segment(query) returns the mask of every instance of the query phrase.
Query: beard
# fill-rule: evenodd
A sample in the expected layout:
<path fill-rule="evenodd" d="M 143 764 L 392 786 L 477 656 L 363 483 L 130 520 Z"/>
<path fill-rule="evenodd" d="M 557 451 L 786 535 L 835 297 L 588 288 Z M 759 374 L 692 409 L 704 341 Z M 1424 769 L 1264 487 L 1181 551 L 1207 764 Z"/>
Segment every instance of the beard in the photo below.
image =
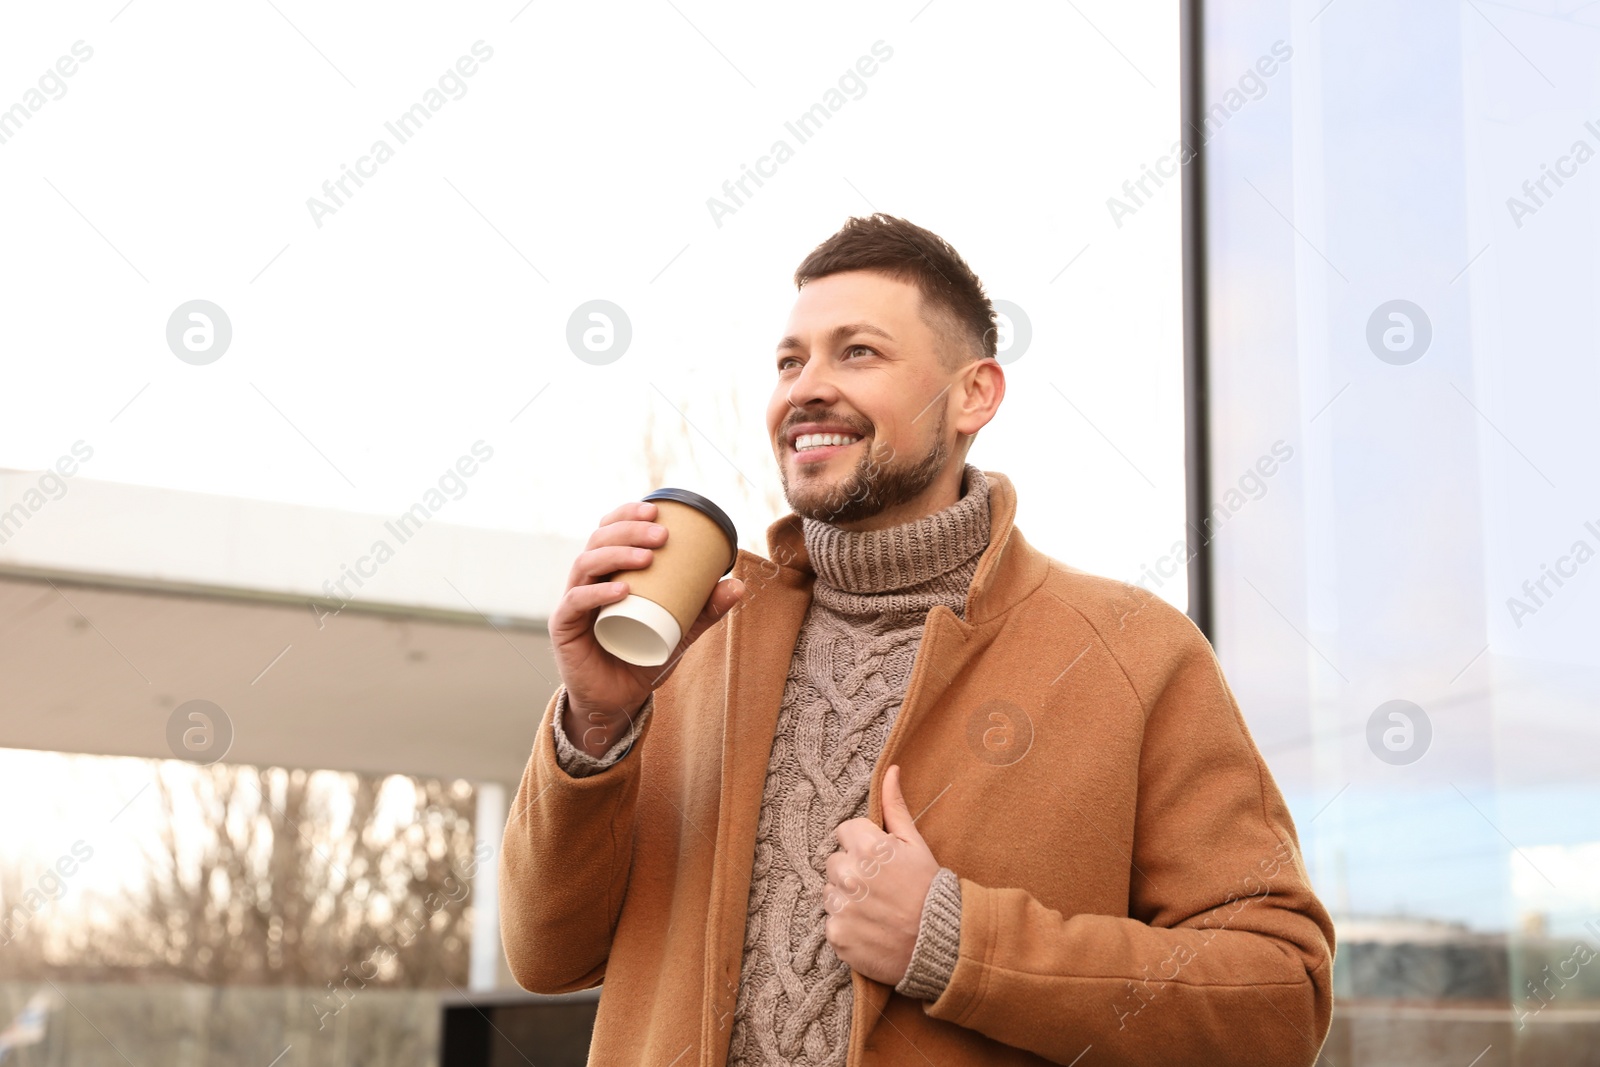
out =
<path fill-rule="evenodd" d="M 791 483 L 787 464 L 779 463 L 780 478 L 785 497 L 793 511 L 802 517 L 836 525 L 855 523 L 915 499 L 928 488 L 945 467 L 951 453 L 945 437 L 947 414 L 941 404 L 932 444 L 922 455 L 903 460 L 898 454 L 888 461 L 875 458 L 870 444 L 856 465 L 836 483 L 824 484 L 824 475 L 805 475 Z"/>

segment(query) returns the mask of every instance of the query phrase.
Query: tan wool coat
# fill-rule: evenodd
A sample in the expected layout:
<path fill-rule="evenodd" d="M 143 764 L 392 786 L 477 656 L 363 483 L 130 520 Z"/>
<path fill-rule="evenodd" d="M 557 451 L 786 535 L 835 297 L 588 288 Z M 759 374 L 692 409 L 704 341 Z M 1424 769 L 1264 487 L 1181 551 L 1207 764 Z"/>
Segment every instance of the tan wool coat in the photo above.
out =
<path fill-rule="evenodd" d="M 935 859 L 961 876 L 960 956 L 946 989 L 932 1002 L 913 998 L 854 973 L 850 1067 L 1041 1064 L 1310 1066 L 1331 1025 L 1333 926 L 1310 885 L 1289 812 L 1252 739 L 1208 641 L 1182 613 L 1143 589 L 1075 570 L 1034 549 L 1015 526 L 1016 491 L 1005 475 L 985 471 L 991 482 L 991 535 L 968 592 L 965 621 L 941 604 L 929 613 L 906 693 L 871 779 L 868 816 L 881 824 L 883 771 L 897 762 L 907 802 Z M 745 599 L 690 647 L 655 695 L 652 712 L 630 753 L 601 774 L 574 779 L 556 763 L 549 701 L 506 826 L 500 872 L 503 943 L 512 972 L 526 989 L 552 994 L 603 985 L 589 1063 L 724 1067 L 739 976 L 761 794 L 786 677 L 813 583 L 799 517 L 791 513 L 767 528 L 769 559 L 741 549 L 732 574 L 747 583 Z"/>

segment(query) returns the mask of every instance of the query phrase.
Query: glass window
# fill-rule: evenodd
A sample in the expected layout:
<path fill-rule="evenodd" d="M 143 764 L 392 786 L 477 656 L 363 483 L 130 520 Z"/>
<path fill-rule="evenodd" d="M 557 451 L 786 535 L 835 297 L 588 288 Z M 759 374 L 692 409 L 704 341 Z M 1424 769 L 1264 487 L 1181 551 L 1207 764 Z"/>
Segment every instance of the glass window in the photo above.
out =
<path fill-rule="evenodd" d="M 1600 480 L 1594 444 L 1600 364 L 1595 357 L 1596 213 L 1600 208 L 1600 12 L 1569 4 L 1567 15 L 1515 5 L 1231 0 L 1205 6 L 1213 497 L 1235 497 L 1214 532 L 1218 650 L 1256 738 L 1291 803 L 1311 874 L 1338 924 L 1337 1010 L 1327 1057 L 1340 1065 L 1393 1062 L 1576 1063 L 1595 1046 L 1600 979 L 1600 524 Z"/>

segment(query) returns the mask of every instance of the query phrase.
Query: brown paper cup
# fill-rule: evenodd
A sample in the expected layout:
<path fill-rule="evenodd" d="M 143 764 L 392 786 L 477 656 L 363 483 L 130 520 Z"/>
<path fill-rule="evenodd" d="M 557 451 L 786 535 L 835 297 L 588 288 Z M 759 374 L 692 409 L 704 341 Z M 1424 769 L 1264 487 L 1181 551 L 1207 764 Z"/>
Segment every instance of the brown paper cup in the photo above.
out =
<path fill-rule="evenodd" d="M 605 581 L 622 580 L 629 584 L 629 596 L 600 610 L 594 625 L 595 640 L 612 655 L 637 666 L 664 665 L 702 611 L 719 579 L 731 570 L 737 557 L 737 536 L 732 521 L 713 501 L 685 489 L 663 488 L 646 495 L 643 500 L 658 503 L 658 522 L 669 531 L 664 546 L 653 550 L 652 562 L 644 568 L 619 570 L 605 577 Z"/>

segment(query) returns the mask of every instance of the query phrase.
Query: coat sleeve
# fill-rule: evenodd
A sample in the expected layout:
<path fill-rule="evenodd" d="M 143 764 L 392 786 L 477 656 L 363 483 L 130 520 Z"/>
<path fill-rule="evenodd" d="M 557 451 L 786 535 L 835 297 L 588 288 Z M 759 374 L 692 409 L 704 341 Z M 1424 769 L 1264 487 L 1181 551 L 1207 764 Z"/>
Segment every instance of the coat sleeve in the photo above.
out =
<path fill-rule="evenodd" d="M 641 758 L 619 759 L 603 772 L 574 777 L 559 764 L 552 720 L 564 702 L 563 685 L 551 699 L 535 735 L 535 743 L 508 816 L 502 846 L 499 880 L 502 942 L 510 970 L 521 986 L 537 993 L 556 994 L 594 987 L 602 981 L 631 868 L 635 808 L 640 784 Z M 652 716 L 639 715 L 630 731 L 637 742 L 648 733 Z"/>
<path fill-rule="evenodd" d="M 1312 890 L 1289 812 L 1252 740 L 1208 642 L 1175 608 L 1176 619 L 1146 620 L 1159 629 L 1160 666 L 1124 668 L 1144 710 L 1128 915 L 1060 914 L 1020 888 L 990 887 L 962 878 L 959 961 L 942 995 L 924 1005 L 925 1012 L 1066 1065 L 1092 1045 L 1095 1063 L 1286 1067 L 1314 1064 L 1331 1023 L 1334 932 L 1330 917 Z"/>

